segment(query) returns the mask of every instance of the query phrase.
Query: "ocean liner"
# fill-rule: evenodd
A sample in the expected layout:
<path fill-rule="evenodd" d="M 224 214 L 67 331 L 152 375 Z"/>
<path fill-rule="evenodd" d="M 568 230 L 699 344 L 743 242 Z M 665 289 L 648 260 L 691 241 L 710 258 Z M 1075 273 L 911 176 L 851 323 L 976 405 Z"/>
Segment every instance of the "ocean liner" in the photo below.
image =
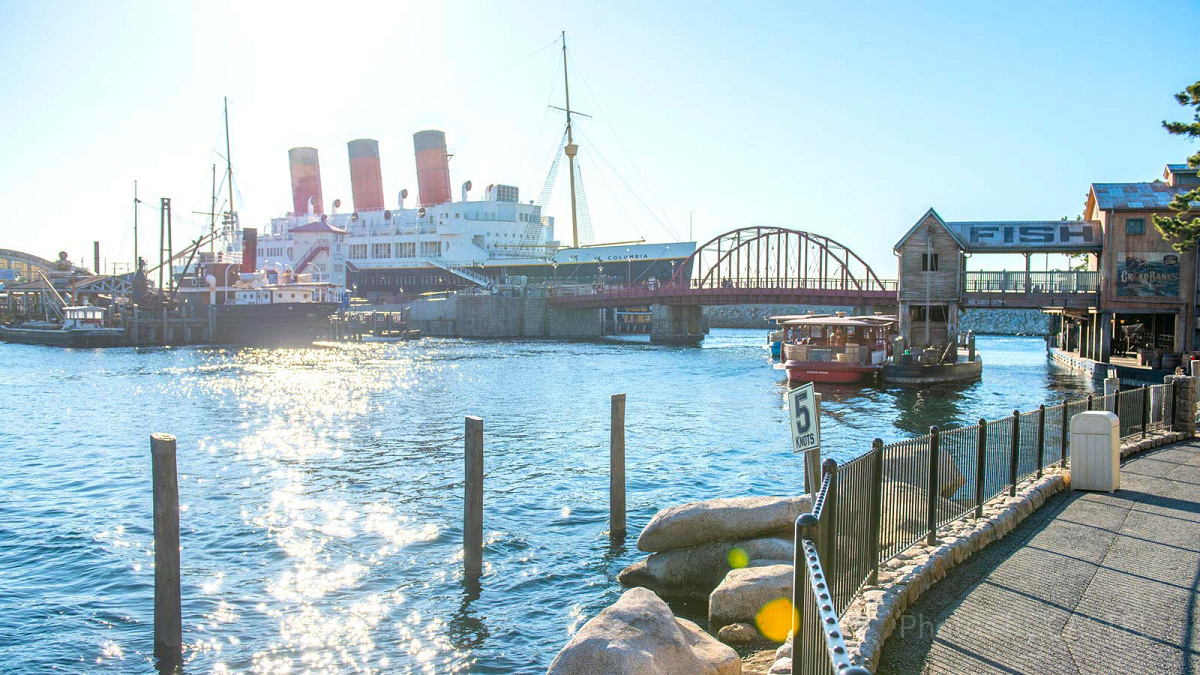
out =
<path fill-rule="evenodd" d="M 556 155 L 549 182 L 538 201 L 522 201 L 518 187 L 501 184 L 487 185 L 481 199 L 471 200 L 472 181 L 461 183 L 461 200 L 453 201 L 446 136 L 441 130 L 421 130 L 413 135 L 418 187 L 417 203 L 406 205 L 407 190 L 399 190 L 395 205 L 385 205 L 378 141 L 360 138 L 347 143 L 353 202 L 353 210 L 342 210 L 340 200 L 333 200 L 331 213 L 325 213 L 317 149 L 302 146 L 289 150 L 293 210 L 272 222 L 258 237 L 258 259 L 267 266 L 310 274 L 343 286 L 354 295 L 376 301 L 397 301 L 432 292 L 474 287 L 493 288 L 503 284 L 640 283 L 666 282 L 695 250 L 694 242 L 651 243 L 635 242 L 583 246 L 578 213 L 586 211 L 572 123 L 563 41 L 566 125 L 560 154 Z M 542 213 L 561 158 L 568 159 L 572 212 L 571 242 L 568 246 L 556 238 L 554 218 Z"/>

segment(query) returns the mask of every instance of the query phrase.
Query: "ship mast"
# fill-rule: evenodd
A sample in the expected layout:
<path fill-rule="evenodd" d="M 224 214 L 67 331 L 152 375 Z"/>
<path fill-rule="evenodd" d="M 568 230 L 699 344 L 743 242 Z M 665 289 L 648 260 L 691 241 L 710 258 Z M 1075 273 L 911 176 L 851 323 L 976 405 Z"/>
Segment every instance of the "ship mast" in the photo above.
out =
<path fill-rule="evenodd" d="M 569 161 L 569 172 L 573 243 L 575 248 L 579 248 L 579 238 L 576 205 L 575 180 L 575 157 L 579 147 L 573 143 L 571 111 L 569 101 L 569 86 L 567 60 L 567 54 L 565 42 L 565 31 L 562 31 L 562 45 L 564 69 L 564 80 L 567 144 L 564 149 Z"/>
<path fill-rule="evenodd" d="M 228 115 L 228 102 L 227 97 L 223 97 L 224 101 L 224 121 L 226 141 L 227 177 L 226 181 L 229 192 L 229 203 L 227 224 L 230 228 L 235 227 L 236 219 L 236 213 L 234 210 L 234 198 L 232 164 L 230 146 L 229 122 Z M 230 234 L 231 237 L 236 234 L 231 228 Z"/>
<path fill-rule="evenodd" d="M 134 251 L 135 263 L 134 268 L 135 272 L 140 269 L 140 260 L 138 250 L 138 206 L 139 204 L 137 188 L 137 182 L 135 179 L 134 184 L 134 189 L 133 204 L 134 208 L 133 221 L 134 241 L 133 245 Z"/>
<path fill-rule="evenodd" d="M 212 180 L 211 203 L 209 215 L 210 215 L 210 254 L 214 254 L 215 250 L 215 222 L 216 214 L 215 210 L 216 204 L 216 182 L 215 178 L 216 164 L 212 164 Z"/>

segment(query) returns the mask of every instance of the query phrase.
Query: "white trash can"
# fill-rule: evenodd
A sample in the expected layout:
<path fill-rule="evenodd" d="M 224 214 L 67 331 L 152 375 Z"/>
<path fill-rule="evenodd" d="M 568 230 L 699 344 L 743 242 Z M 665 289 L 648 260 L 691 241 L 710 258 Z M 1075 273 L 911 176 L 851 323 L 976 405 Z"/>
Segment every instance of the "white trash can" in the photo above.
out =
<path fill-rule="evenodd" d="M 1106 411 L 1088 411 L 1074 415 L 1070 421 L 1070 472 L 1072 489 L 1111 492 L 1120 488 L 1120 478 L 1119 419 L 1114 413 Z"/>

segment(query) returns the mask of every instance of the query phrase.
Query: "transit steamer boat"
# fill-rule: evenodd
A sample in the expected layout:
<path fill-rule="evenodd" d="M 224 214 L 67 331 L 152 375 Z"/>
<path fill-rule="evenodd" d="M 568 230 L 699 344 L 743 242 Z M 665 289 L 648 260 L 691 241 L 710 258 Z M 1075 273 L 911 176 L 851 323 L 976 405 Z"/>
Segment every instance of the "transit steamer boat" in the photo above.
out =
<path fill-rule="evenodd" d="M 767 320 L 776 322 L 778 328 L 768 333 L 764 349 L 768 350 L 773 358 L 777 360 L 782 358 L 782 349 L 786 336 L 787 331 L 783 324 L 789 321 L 797 319 L 830 316 L 827 314 L 794 314 L 790 315 L 779 315 L 767 317 Z"/>
<path fill-rule="evenodd" d="M 896 322 L 890 317 L 848 317 L 842 312 L 836 316 L 799 318 L 784 321 L 783 326 L 789 340 L 782 345 L 783 358 L 788 380 L 793 382 L 855 383 L 881 372 L 889 356 L 889 329 Z"/>

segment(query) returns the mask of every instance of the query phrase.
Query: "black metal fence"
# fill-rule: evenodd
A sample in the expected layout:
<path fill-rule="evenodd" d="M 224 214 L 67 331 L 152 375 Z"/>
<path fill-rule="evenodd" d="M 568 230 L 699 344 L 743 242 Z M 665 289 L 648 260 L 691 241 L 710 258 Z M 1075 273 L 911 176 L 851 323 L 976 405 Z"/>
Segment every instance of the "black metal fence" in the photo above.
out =
<path fill-rule="evenodd" d="M 986 502 L 1004 494 L 1015 496 L 1017 484 L 1033 475 L 1040 477 L 1046 467 L 1069 464 L 1070 418 L 1087 410 L 1108 410 L 1117 414 L 1121 439 L 1130 440 L 1173 425 L 1175 385 L 1163 384 L 1088 397 L 988 421 L 983 419 L 974 425 L 942 431 L 932 426 L 929 434 L 889 444 L 874 440 L 871 450 L 840 466 L 831 458 L 823 461 L 821 489 L 814 495 L 813 510 L 796 520 L 796 561 L 793 583 L 793 601 L 799 626 L 793 626 L 793 673 L 867 673 L 850 667 L 838 620 L 865 583 L 876 583 L 879 566 L 923 540 L 932 545 L 938 529 L 963 517 L 982 518 Z"/>

